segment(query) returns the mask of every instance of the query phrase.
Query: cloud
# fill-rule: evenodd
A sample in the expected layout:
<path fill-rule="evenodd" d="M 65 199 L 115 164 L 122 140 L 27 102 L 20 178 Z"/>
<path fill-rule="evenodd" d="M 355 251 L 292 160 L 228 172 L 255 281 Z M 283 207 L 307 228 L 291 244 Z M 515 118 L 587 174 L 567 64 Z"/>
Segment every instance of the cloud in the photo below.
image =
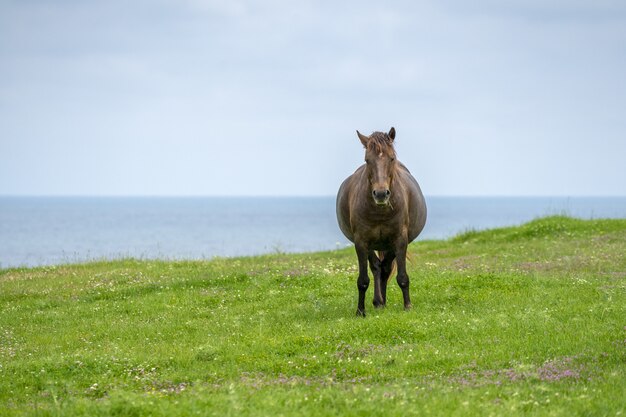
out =
<path fill-rule="evenodd" d="M 626 109 L 624 8 L 617 2 L 544 3 L 540 2 L 392 2 L 186 1 L 163 0 L 156 2 L 19 2 L 0 5 L 0 159 L 0 193 L 179 193 L 264 194 L 266 178 L 280 179 L 272 191 L 284 194 L 332 194 L 337 183 L 363 160 L 353 130 L 372 131 L 397 127 L 399 156 L 426 177 L 425 189 L 434 194 L 480 194 L 623 193 L 623 179 L 609 174 L 625 151 L 623 114 Z M 229 180 L 213 184 L 205 178 L 220 177 L 230 171 Z M 72 164 L 80 166 L 83 174 L 73 179 Z M 43 149 L 45 156 L 32 157 L 33 149 Z M 128 175 L 105 175 L 117 168 Z M 59 170 L 54 161 L 62 161 L 67 168 Z"/>

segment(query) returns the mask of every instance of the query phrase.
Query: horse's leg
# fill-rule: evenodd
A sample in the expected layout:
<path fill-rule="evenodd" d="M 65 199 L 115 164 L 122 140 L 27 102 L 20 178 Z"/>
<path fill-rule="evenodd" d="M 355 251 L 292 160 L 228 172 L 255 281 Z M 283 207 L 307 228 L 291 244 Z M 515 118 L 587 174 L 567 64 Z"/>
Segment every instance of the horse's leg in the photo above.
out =
<path fill-rule="evenodd" d="M 380 307 L 384 305 L 381 290 L 381 262 L 380 260 L 374 251 L 369 251 L 368 257 L 370 268 L 374 277 L 374 294 L 373 303 L 375 307 Z"/>
<path fill-rule="evenodd" d="M 396 279 L 399 286 L 401 290 L 403 295 L 404 305 L 405 310 L 409 310 L 412 306 L 410 301 L 409 288 L 409 277 L 406 271 L 406 255 L 407 251 L 408 241 L 406 237 L 399 239 L 396 245 L 396 255 L 397 267 L 398 271 Z"/>
<path fill-rule="evenodd" d="M 368 251 L 366 247 L 359 244 L 355 244 L 355 247 L 358 259 L 359 273 L 357 281 L 357 285 L 359 293 L 358 306 L 356 312 L 357 316 L 361 316 L 365 317 L 365 296 L 369 285 L 370 279 L 369 280 L 367 265 L 368 267 Z"/>
<path fill-rule="evenodd" d="M 392 251 L 386 251 L 382 260 L 381 261 L 381 287 L 382 305 L 385 306 L 386 304 L 386 294 L 387 284 L 393 269 L 393 263 L 396 257 L 395 253 Z"/>

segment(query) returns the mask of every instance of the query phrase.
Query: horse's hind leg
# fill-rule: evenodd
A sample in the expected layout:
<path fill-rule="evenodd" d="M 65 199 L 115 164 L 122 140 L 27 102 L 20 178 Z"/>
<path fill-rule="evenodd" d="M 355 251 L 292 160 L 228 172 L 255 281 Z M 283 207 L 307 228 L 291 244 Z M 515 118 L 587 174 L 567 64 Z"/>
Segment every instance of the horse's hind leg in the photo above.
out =
<path fill-rule="evenodd" d="M 391 251 L 387 251 L 382 253 L 381 266 L 380 287 L 382 300 L 382 306 L 386 306 L 386 297 L 387 283 L 392 272 L 394 267 L 395 253 Z"/>
<path fill-rule="evenodd" d="M 368 256 L 369 263 L 374 279 L 374 294 L 373 303 L 375 307 L 382 307 L 384 304 L 382 295 L 381 290 L 381 262 L 380 260 L 374 251 L 369 251 Z"/>
<path fill-rule="evenodd" d="M 396 278 L 398 284 L 402 292 L 403 296 L 404 306 L 405 310 L 411 309 L 412 305 L 411 304 L 409 292 L 409 277 L 406 271 L 406 260 L 407 244 L 405 240 L 404 242 L 400 241 L 396 248 L 396 253 L 397 257 L 396 259 L 398 272 Z"/>

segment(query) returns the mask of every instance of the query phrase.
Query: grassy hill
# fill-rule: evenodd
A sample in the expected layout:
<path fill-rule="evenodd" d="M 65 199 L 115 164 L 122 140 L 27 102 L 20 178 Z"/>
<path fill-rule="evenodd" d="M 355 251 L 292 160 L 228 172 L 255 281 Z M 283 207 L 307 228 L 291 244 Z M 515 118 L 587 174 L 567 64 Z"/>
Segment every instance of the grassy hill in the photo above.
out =
<path fill-rule="evenodd" d="M 370 304 L 374 286 L 368 291 L 367 318 L 356 318 L 356 258 L 353 249 L 321 253 L 178 262 L 128 260 L 0 271 L 0 415 L 174 416 L 178 415 L 253 416 L 308 415 L 367 416 L 379 413 L 386 416 L 517 415 L 610 416 L 626 414 L 626 220 L 581 220 L 551 216 L 517 227 L 465 233 L 447 241 L 425 241 L 411 245 L 409 266 L 413 311 L 403 311 L 400 291 L 395 283 L 389 287 L 388 308 L 377 310 Z"/>

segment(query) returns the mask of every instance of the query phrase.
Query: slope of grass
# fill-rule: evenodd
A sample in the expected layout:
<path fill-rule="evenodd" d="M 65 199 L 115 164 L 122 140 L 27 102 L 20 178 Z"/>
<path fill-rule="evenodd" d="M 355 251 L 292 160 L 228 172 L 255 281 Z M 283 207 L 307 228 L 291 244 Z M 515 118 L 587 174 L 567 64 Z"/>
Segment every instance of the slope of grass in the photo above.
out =
<path fill-rule="evenodd" d="M 412 245 L 409 269 L 414 310 L 404 312 L 398 287 L 390 284 L 387 309 L 376 310 L 371 305 L 372 288 L 368 293 L 367 318 L 356 318 L 356 259 L 353 250 L 297 255 L 279 255 L 198 262 L 120 261 L 0 271 L 0 415 L 174 416 L 179 415 L 335 415 L 339 416 L 452 415 L 625 415 L 626 383 L 626 220 L 581 220 L 551 216 L 517 227 L 462 234 L 448 241 L 424 241 Z"/>

